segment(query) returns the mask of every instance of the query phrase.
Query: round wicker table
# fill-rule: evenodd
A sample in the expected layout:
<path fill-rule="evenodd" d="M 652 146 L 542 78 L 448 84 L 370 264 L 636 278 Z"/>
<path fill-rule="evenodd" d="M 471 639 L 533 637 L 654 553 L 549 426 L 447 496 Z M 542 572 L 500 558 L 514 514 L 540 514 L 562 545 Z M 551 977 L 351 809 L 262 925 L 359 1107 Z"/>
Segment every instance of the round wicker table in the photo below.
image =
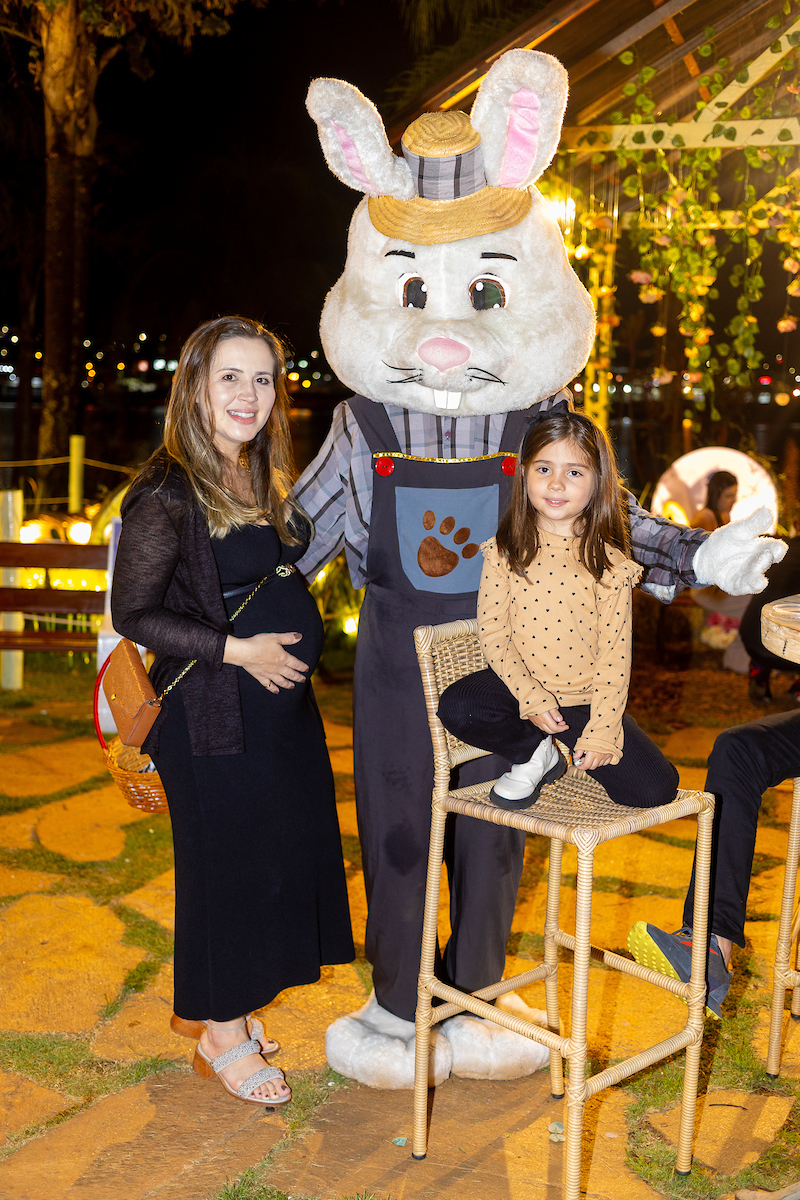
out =
<path fill-rule="evenodd" d="M 793 595 L 773 602 L 763 607 L 761 615 L 761 624 L 762 640 L 765 647 L 779 657 L 800 664 L 800 595 Z"/>

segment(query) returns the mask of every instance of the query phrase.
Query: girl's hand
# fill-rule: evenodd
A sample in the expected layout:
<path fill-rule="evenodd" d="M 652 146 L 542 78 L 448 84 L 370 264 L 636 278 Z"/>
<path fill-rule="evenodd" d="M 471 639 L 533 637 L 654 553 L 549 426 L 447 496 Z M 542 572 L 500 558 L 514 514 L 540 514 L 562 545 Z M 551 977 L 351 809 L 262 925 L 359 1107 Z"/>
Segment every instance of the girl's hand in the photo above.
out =
<path fill-rule="evenodd" d="M 243 667 L 260 683 L 272 693 L 277 693 L 280 688 L 293 688 L 296 682 L 304 682 L 308 665 L 291 655 L 283 647 L 301 641 L 302 635 L 296 632 L 283 633 L 261 633 L 248 638 L 227 637 L 223 662 Z"/>
<path fill-rule="evenodd" d="M 599 767 L 605 766 L 610 764 L 612 759 L 611 753 L 602 753 L 586 750 L 580 756 L 573 755 L 573 759 L 574 765 L 585 771 L 595 770 Z"/>
<path fill-rule="evenodd" d="M 537 728 L 550 735 L 555 735 L 568 729 L 568 725 L 557 708 L 528 718 Z"/>

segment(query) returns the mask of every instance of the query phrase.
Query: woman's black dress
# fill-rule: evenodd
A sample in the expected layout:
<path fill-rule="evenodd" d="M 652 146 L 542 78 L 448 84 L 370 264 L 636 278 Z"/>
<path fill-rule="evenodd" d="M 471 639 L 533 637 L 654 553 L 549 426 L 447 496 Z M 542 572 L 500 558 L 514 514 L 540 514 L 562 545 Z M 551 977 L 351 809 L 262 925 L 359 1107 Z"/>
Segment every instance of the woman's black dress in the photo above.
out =
<path fill-rule="evenodd" d="M 176 869 L 175 1012 L 184 1019 L 228 1021 L 267 1004 L 283 989 L 317 981 L 321 965 L 350 962 L 354 955 L 332 775 L 321 720 L 309 682 L 271 693 L 242 668 L 238 668 L 246 750 L 242 755 L 192 757 L 180 685 L 169 695 L 155 763 L 165 788 L 172 820 Z M 301 632 L 302 640 L 286 649 L 314 670 L 322 647 L 322 624 L 316 605 L 298 573 L 266 582 L 235 620 L 233 632 L 239 638 L 262 632 Z M 304 549 L 282 545 L 274 527 L 251 525 L 212 540 L 223 592 L 256 583 L 280 563 L 292 563 Z M 229 614 L 235 612 L 249 592 L 225 600 Z"/>

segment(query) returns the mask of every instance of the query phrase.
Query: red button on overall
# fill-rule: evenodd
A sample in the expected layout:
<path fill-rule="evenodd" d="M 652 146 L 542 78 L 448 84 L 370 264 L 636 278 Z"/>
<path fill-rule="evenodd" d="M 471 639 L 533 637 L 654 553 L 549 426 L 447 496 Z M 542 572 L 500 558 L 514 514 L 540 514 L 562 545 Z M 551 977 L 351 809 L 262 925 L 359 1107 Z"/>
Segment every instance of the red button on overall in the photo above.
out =
<path fill-rule="evenodd" d="M 508 456 L 503 459 L 502 465 L 502 469 L 505 474 L 512 477 L 515 473 L 517 465 L 517 460 L 516 456 Z"/>
<path fill-rule="evenodd" d="M 391 458 L 386 456 L 382 456 L 376 460 L 375 469 L 378 474 L 383 477 L 391 475 L 395 468 L 394 464 Z"/>

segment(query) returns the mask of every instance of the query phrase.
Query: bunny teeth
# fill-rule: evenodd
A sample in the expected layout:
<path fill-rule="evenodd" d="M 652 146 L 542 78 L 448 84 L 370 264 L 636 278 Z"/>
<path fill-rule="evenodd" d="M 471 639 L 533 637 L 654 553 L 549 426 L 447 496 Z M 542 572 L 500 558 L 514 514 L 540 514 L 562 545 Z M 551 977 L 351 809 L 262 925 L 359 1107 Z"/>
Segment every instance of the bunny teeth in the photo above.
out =
<path fill-rule="evenodd" d="M 433 392 L 435 407 L 442 409 L 459 409 L 462 392 L 450 392 L 443 390 L 431 389 Z"/>

